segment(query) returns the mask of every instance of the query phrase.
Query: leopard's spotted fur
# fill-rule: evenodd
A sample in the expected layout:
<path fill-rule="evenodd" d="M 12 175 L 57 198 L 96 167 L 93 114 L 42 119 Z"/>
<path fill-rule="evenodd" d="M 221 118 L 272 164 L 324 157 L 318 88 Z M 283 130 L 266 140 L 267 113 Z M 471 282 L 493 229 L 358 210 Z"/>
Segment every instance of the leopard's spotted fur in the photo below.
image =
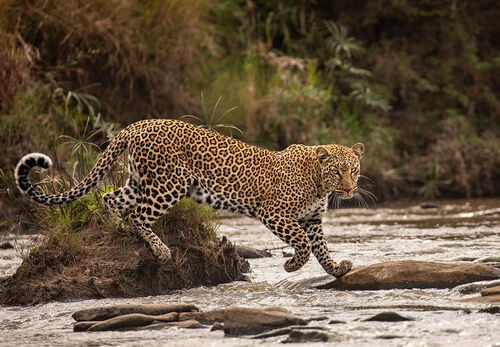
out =
<path fill-rule="evenodd" d="M 356 191 L 361 157 L 365 147 L 361 144 L 356 144 L 351 148 L 339 145 L 311 146 L 293 145 L 280 152 L 271 151 L 252 146 L 230 137 L 180 121 L 159 119 L 139 121 L 127 127 L 113 139 L 87 177 L 70 191 L 55 195 L 46 195 L 33 186 L 27 178 L 30 168 L 37 166 L 47 168 L 52 164 L 48 156 L 38 153 L 29 154 L 22 158 L 15 170 L 17 184 L 20 190 L 34 201 L 46 205 L 62 204 L 83 197 L 102 179 L 125 149 L 129 151 L 129 179 L 123 188 L 104 195 L 105 204 L 109 210 L 119 214 L 131 211 L 129 218 L 138 234 L 149 244 L 154 255 L 163 262 L 171 258 L 170 250 L 151 229 L 152 224 L 182 198 L 186 196 L 217 209 L 224 209 L 258 219 L 282 240 L 294 248 L 296 254 L 285 263 L 285 271 L 296 271 L 308 261 L 311 250 L 327 273 L 338 277 L 349 271 L 352 265 L 350 261 L 334 262 L 330 256 L 323 233 L 321 218 L 326 210 L 329 194 L 334 192 L 343 198 L 351 198 Z"/>

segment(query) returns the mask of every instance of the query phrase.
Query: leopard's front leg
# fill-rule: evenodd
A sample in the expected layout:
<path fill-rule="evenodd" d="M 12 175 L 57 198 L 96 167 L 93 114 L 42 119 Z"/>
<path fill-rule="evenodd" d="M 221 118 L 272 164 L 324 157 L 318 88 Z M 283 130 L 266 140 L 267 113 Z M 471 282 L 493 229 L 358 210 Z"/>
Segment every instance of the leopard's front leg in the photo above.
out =
<path fill-rule="evenodd" d="M 287 272 L 291 272 L 296 271 L 302 267 L 309 259 L 311 251 L 311 245 L 308 238 L 298 222 L 292 219 L 276 216 L 278 217 L 267 217 L 269 214 L 264 213 L 260 220 L 276 235 L 282 240 L 292 247 L 293 247 L 295 252 L 293 258 L 286 261 L 284 267 Z"/>
<path fill-rule="evenodd" d="M 329 253 L 327 243 L 325 239 L 322 227 L 322 223 L 320 219 L 310 219 L 300 223 L 311 243 L 313 253 L 323 268 L 327 273 L 336 277 L 340 277 L 347 273 L 352 268 L 352 264 L 349 260 L 344 260 L 339 263 L 334 262 Z"/>

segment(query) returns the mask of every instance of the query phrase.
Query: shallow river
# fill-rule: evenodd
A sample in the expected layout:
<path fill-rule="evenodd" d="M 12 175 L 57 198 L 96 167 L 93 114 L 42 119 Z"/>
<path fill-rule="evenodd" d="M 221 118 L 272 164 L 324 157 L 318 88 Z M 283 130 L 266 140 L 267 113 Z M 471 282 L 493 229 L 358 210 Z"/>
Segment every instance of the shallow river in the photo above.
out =
<path fill-rule="evenodd" d="M 142 346 L 241 346 L 269 344 L 281 345 L 282 336 L 261 340 L 252 340 L 245 338 L 225 338 L 222 331 L 211 332 L 207 329 L 171 329 L 147 331 L 76 333 L 72 331 L 72 312 L 83 308 L 122 303 L 159 303 L 177 301 L 192 303 L 205 310 L 235 305 L 254 307 L 277 305 L 284 307 L 304 318 L 325 316 L 329 319 L 308 323 L 312 325 L 327 327 L 333 338 L 331 344 L 353 346 L 500 346 L 500 314 L 478 313 L 485 305 L 457 301 L 467 297 L 454 291 L 431 289 L 368 291 L 339 291 L 310 289 L 313 284 L 324 283 L 328 278 L 313 256 L 304 268 L 295 273 L 286 273 L 283 268 L 284 254 L 292 252 L 259 223 L 247 218 L 222 218 L 218 233 L 239 244 L 270 250 L 274 257 L 250 260 L 252 272 L 248 274 L 250 282 L 236 282 L 208 288 L 204 287 L 174 292 L 169 295 L 131 299 L 112 299 L 49 303 L 32 307 L 0 307 L 0 346 L 44 346 L 61 345 L 82 346 L 119 345 Z M 363 209 L 342 209 L 329 212 L 323 220 L 330 249 L 335 260 L 350 259 L 355 267 L 384 261 L 408 259 L 449 262 L 472 261 L 500 267 L 500 199 L 487 200 L 441 201 L 440 208 L 424 209 L 418 204 L 402 204 Z M 21 261 L 14 250 L 0 250 L 0 276 L 11 275 Z M 363 319 L 384 311 L 393 311 L 416 320 L 408 322 L 362 322 Z M 25 243 L 28 237 L 17 236 L 18 244 Z M 338 324 L 328 324 L 333 320 L 345 322 Z"/>

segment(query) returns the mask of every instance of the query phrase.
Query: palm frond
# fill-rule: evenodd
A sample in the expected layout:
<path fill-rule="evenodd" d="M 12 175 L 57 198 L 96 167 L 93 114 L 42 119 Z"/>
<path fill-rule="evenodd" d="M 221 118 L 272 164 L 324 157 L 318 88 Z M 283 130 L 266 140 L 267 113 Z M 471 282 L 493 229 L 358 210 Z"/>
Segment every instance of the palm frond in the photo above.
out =
<path fill-rule="evenodd" d="M 327 37 L 326 42 L 327 48 L 332 52 L 335 57 L 343 58 L 347 58 L 347 60 L 361 56 L 365 51 L 360 41 L 356 40 L 354 37 L 350 37 L 348 30 L 344 25 L 338 25 L 332 21 L 326 21 L 325 25 L 329 33 L 329 37 Z"/>

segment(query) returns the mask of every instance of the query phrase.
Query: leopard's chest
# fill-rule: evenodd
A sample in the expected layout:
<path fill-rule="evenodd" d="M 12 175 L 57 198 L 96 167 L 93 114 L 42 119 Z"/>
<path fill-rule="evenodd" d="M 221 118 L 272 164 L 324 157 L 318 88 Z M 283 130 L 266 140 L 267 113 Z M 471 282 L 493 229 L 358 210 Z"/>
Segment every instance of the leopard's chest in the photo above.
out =
<path fill-rule="evenodd" d="M 328 200 L 326 196 L 325 198 L 319 199 L 305 206 L 300 211 L 297 219 L 300 220 L 304 220 L 321 218 L 321 217 L 324 213 L 326 210 Z"/>

